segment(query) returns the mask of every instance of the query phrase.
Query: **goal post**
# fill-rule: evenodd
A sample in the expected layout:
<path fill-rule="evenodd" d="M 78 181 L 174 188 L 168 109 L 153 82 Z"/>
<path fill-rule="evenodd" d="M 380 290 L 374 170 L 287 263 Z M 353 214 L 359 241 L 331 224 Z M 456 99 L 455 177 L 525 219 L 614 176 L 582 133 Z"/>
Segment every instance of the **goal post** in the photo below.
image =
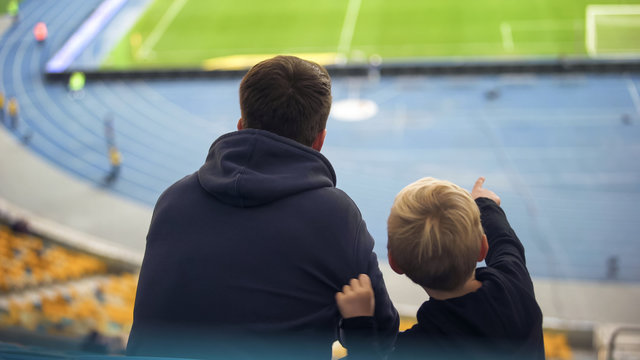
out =
<path fill-rule="evenodd" d="M 588 5 L 586 8 L 585 25 L 585 45 L 588 55 L 593 57 L 600 56 L 640 56 L 640 5 Z"/>

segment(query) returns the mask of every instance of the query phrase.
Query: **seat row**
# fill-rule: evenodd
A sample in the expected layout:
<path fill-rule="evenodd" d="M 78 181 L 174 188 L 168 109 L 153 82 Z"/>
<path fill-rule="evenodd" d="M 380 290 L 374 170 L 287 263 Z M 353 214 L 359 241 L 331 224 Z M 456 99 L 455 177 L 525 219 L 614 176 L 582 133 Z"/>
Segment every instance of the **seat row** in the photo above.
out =
<path fill-rule="evenodd" d="M 0 225 L 0 291 L 9 292 L 43 285 L 69 281 L 91 275 L 103 274 L 107 273 L 107 266 L 105 262 L 94 256 L 71 250 L 44 240 L 40 237 L 25 233 L 12 231 L 8 226 Z"/>
<path fill-rule="evenodd" d="M 104 336 L 119 337 L 126 337 L 131 328 L 134 301 L 138 278 L 137 274 L 126 271 L 110 269 L 106 262 L 97 256 L 67 248 L 50 240 L 33 234 L 25 229 L 17 230 L 0 223 L 0 328 L 20 328 L 41 333 L 78 337 L 83 337 L 96 332 Z"/>

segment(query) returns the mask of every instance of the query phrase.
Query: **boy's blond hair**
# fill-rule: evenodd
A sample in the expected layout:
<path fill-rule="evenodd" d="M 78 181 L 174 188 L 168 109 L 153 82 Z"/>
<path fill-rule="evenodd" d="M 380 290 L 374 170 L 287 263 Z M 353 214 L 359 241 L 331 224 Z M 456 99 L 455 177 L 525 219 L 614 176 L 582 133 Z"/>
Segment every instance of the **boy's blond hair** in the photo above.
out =
<path fill-rule="evenodd" d="M 423 178 L 405 187 L 396 197 L 388 219 L 388 248 L 395 263 L 412 281 L 426 288 L 447 291 L 455 290 L 464 284 L 471 276 L 475 269 L 482 242 L 483 231 L 480 220 L 480 212 L 475 202 L 467 191 L 450 182 L 431 178 Z"/>

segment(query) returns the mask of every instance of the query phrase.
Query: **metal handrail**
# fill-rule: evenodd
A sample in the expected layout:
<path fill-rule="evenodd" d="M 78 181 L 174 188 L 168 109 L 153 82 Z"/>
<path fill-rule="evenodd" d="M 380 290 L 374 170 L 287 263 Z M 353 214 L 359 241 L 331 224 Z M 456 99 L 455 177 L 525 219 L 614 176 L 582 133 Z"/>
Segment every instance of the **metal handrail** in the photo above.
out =
<path fill-rule="evenodd" d="M 640 334 L 640 327 L 635 327 L 621 326 L 623 327 L 619 327 L 614 330 L 609 341 L 608 347 L 608 351 L 607 360 L 614 360 L 615 342 L 616 338 L 622 333 L 631 332 L 636 332 Z"/>

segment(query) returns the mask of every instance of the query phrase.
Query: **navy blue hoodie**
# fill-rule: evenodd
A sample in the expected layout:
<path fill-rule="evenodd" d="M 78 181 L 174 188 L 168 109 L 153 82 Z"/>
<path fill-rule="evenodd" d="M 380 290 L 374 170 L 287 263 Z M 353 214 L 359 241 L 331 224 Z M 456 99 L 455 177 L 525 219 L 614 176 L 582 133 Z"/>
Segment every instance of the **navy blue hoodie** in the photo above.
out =
<path fill-rule="evenodd" d="M 127 351 L 131 355 L 238 358 L 267 358 L 270 353 L 280 358 L 330 358 L 340 316 L 333 295 L 353 277 L 366 272 L 371 278 L 376 292 L 376 317 L 379 333 L 391 344 L 398 329 L 398 315 L 388 296 L 373 248 L 374 243 L 354 202 L 336 186 L 336 177 L 330 162 L 318 152 L 289 139 L 261 130 L 247 129 L 221 136 L 212 145 L 205 163 L 197 172 L 182 179 L 167 189 L 158 199 L 151 223 L 135 301 L 134 318 Z"/>

